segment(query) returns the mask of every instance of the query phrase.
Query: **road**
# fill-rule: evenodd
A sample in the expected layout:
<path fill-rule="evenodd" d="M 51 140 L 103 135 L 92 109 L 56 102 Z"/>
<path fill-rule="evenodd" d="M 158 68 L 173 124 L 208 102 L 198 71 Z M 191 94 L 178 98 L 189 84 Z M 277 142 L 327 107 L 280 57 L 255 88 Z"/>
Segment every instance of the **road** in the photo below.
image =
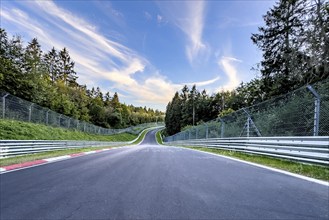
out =
<path fill-rule="evenodd" d="M 117 148 L 109 151 L 30 168 L 0 175 L 0 219 L 7 219 L 134 219 L 329 219 L 329 187 L 276 172 L 216 156 L 187 149 L 157 145 L 154 138 L 154 131 L 150 131 L 140 146 Z"/>

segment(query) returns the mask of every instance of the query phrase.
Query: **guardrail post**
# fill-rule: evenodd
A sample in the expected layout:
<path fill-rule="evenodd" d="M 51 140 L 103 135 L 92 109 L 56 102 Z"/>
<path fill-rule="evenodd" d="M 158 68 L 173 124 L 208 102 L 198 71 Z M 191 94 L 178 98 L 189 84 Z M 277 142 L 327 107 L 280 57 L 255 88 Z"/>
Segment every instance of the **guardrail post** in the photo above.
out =
<path fill-rule="evenodd" d="M 33 102 L 29 107 L 29 114 L 28 121 L 31 122 L 32 111 L 32 107 L 34 104 Z"/>
<path fill-rule="evenodd" d="M 313 88 L 311 85 L 308 85 L 307 88 L 313 95 L 315 98 L 314 105 L 315 103 L 314 114 L 314 123 L 313 136 L 318 136 L 319 128 L 320 109 L 320 100 L 321 102 L 320 96 Z"/>
<path fill-rule="evenodd" d="M 4 120 L 5 116 L 5 109 L 6 103 L 5 105 L 6 99 L 6 98 L 9 94 L 8 93 L 6 94 L 2 97 L 2 104 L 3 102 L 2 107 L 2 117 Z"/>

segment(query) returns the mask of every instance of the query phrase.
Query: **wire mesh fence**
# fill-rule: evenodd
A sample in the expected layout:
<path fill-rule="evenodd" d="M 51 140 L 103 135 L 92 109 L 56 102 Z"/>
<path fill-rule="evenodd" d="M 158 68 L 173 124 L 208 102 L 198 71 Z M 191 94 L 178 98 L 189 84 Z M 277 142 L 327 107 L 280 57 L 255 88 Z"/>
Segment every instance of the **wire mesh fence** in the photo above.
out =
<path fill-rule="evenodd" d="M 89 133 L 96 134 L 108 135 L 127 132 L 128 133 L 138 134 L 141 130 L 148 127 L 157 126 L 163 125 L 163 123 L 146 123 L 122 129 L 109 129 L 97 126 L 87 122 L 78 120 L 58 113 L 46 108 L 44 108 L 34 103 L 24 100 L 5 92 L 0 92 L 0 106 L 1 118 L 6 119 L 22 121 L 43 124 L 55 127 L 59 127 L 68 129 L 72 129 Z"/>
<path fill-rule="evenodd" d="M 256 137 L 287 136 L 329 136 L 329 78 L 313 85 L 306 86 L 292 92 L 249 107 L 241 109 L 223 117 L 195 126 L 171 136 L 164 138 L 167 142 L 180 140 L 218 138 L 241 137 Z"/>

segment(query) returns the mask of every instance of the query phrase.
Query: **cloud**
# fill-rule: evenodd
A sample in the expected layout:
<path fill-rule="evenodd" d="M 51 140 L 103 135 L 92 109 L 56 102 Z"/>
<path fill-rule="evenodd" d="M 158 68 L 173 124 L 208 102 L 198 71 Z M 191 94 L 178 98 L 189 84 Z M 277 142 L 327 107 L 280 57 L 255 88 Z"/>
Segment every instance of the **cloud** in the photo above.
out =
<path fill-rule="evenodd" d="M 163 17 L 162 16 L 158 14 L 157 17 L 157 22 L 160 23 L 163 21 Z"/>
<path fill-rule="evenodd" d="M 79 82 L 88 86 L 100 86 L 105 92 L 112 88 L 120 94 L 125 94 L 121 97 L 122 101 L 134 104 L 140 103 L 142 105 L 148 103 L 151 105 L 160 104 L 163 108 L 169 102 L 176 91 L 181 89 L 184 84 L 195 84 L 198 86 L 205 86 L 216 82 L 219 78 L 201 82 L 187 83 L 174 83 L 159 73 L 146 58 L 140 55 L 135 51 L 120 43 L 111 39 L 111 36 L 105 36 L 99 33 L 98 28 L 94 25 L 81 17 L 75 15 L 57 6 L 54 2 L 48 1 L 39 1 L 26 3 L 27 8 L 37 13 L 39 17 L 34 17 L 32 13 L 16 8 L 2 8 L 2 18 L 8 22 L 23 33 L 27 33 L 31 37 L 37 37 L 43 48 L 51 49 L 53 46 L 58 50 L 67 47 L 72 58 L 75 62 L 79 78 Z M 145 81 L 138 80 L 137 74 L 143 72 L 149 76 Z M 145 73 L 146 69 L 153 71 Z M 158 19 L 163 20 L 162 16 Z"/>
<path fill-rule="evenodd" d="M 149 12 L 145 11 L 144 12 L 144 17 L 148 20 L 152 20 L 152 16 Z"/>
<path fill-rule="evenodd" d="M 163 18 L 162 16 L 158 14 L 157 17 L 158 24 L 159 22 L 160 24 Z"/>
<path fill-rule="evenodd" d="M 189 22 L 183 22 L 183 26 L 182 27 L 184 31 L 189 38 L 189 44 L 186 49 L 187 55 L 189 59 L 190 62 L 192 63 L 201 50 L 204 50 L 206 47 L 202 40 L 202 35 L 204 23 L 204 9 L 205 5 L 203 1 L 198 1 L 196 2 L 190 5 L 190 6 L 188 10 L 188 18 Z"/>
<path fill-rule="evenodd" d="M 250 21 L 242 20 L 241 18 L 237 18 L 233 17 L 223 16 L 224 17 L 220 17 L 220 21 L 218 25 L 218 28 L 222 29 L 229 28 L 241 28 L 248 27 L 259 26 L 264 22 L 260 21 Z"/>
<path fill-rule="evenodd" d="M 220 77 L 218 76 L 213 79 L 205 81 L 199 82 L 195 82 L 183 84 L 185 85 L 192 86 L 192 85 L 196 85 L 197 87 L 206 86 L 214 83 L 220 79 Z"/>
<path fill-rule="evenodd" d="M 185 49 L 186 55 L 190 63 L 193 64 L 198 56 L 203 54 L 209 50 L 208 46 L 204 43 L 202 38 L 204 25 L 205 9 L 205 1 L 196 1 L 190 2 L 186 1 L 176 2 L 166 1 L 158 2 L 160 10 L 169 18 L 172 23 L 176 26 L 184 33 L 187 40 Z"/>
<path fill-rule="evenodd" d="M 239 79 L 237 70 L 235 64 L 237 62 L 242 62 L 242 61 L 233 57 L 230 57 L 224 56 L 219 59 L 218 64 L 223 70 L 226 75 L 228 79 L 228 82 L 222 87 L 220 89 L 228 90 L 232 90 L 234 89 L 240 84 L 241 80 Z"/>

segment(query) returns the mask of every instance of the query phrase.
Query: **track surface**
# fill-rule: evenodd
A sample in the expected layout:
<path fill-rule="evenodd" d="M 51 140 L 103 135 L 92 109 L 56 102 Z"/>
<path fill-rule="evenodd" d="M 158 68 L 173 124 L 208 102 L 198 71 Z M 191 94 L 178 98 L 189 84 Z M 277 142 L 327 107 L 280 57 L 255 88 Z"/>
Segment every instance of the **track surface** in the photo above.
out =
<path fill-rule="evenodd" d="M 155 132 L 151 130 L 146 137 L 142 145 L 131 147 L 119 148 L 104 152 L 8 173 L 0 175 L 0 219 L 139 219 L 290 219 L 329 219 L 329 187 L 257 167 L 204 153 L 180 148 L 160 146 L 156 144 L 154 137 Z"/>

